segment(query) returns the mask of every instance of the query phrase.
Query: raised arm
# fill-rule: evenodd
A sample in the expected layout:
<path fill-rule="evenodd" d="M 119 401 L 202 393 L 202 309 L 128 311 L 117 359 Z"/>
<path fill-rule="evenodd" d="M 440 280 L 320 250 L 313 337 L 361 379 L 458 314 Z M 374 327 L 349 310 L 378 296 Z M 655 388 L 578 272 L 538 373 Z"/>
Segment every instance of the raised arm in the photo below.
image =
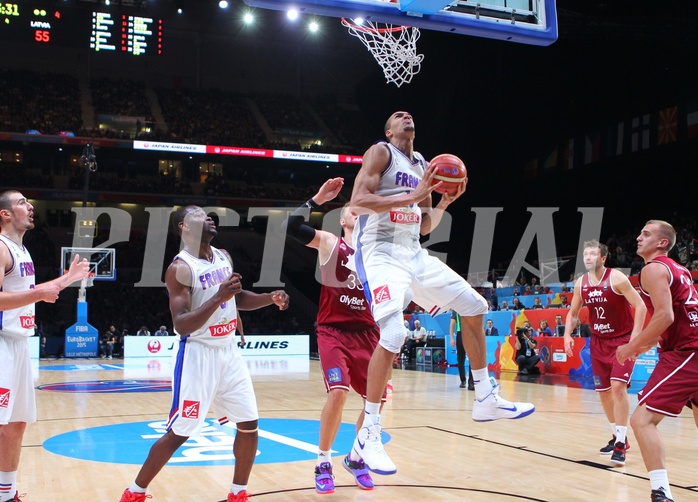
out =
<path fill-rule="evenodd" d="M 339 177 L 329 179 L 323 184 L 315 195 L 304 204 L 295 210 L 282 225 L 282 231 L 286 231 L 288 235 L 304 245 L 319 250 L 320 263 L 325 263 L 329 258 L 330 253 L 338 238 L 333 234 L 329 232 L 321 230 L 317 230 L 305 224 L 305 218 L 304 213 L 309 209 L 317 209 L 323 204 L 332 200 L 337 197 L 343 186 L 344 182 L 343 178 Z"/>
<path fill-rule="evenodd" d="M 5 274 L 0 272 L 0 311 L 10 310 L 41 301 L 49 303 L 54 303 L 57 299 L 60 291 L 75 281 L 87 276 L 89 269 L 89 263 L 84 258 L 80 263 L 79 256 L 76 255 L 72 262 L 68 273 L 56 279 L 39 284 L 33 288 L 25 291 L 10 292 L 2 291 Z M 0 271 L 8 270 L 13 264 L 12 256 L 6 245 L 0 243 Z"/>
<path fill-rule="evenodd" d="M 459 187 L 458 191 L 454 194 L 442 194 L 438 203 L 432 209 L 432 198 L 431 194 L 419 203 L 422 213 L 422 221 L 420 227 L 420 234 L 426 235 L 433 231 L 440 223 L 444 212 L 449 205 L 457 199 L 465 192 L 467 185 L 467 178 L 465 183 Z M 428 171 L 430 170 L 433 178 L 433 171 L 430 167 Z"/>
<path fill-rule="evenodd" d="M 360 214 L 372 213 L 382 213 L 394 208 L 407 206 L 411 204 L 419 203 L 430 195 L 434 188 L 430 185 L 434 175 L 433 170 L 427 170 L 422 180 L 414 190 L 405 192 L 404 194 L 388 197 L 375 194 L 382 174 L 390 162 L 390 153 L 388 147 L 383 144 L 373 144 L 364 155 L 362 166 L 355 180 L 352 194 L 351 203 L 353 210 Z"/>

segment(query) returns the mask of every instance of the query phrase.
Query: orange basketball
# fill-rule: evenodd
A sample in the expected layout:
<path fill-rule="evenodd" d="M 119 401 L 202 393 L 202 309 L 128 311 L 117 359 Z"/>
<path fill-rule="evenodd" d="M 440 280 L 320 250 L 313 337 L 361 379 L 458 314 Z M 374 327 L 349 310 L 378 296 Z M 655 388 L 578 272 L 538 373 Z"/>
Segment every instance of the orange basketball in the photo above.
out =
<path fill-rule="evenodd" d="M 454 155 L 450 154 L 442 154 L 433 158 L 430 163 L 430 166 L 436 166 L 435 176 L 432 185 L 442 181 L 443 183 L 435 191 L 442 194 L 455 194 L 459 188 L 467 179 L 467 171 L 465 166 L 461 159 Z"/>

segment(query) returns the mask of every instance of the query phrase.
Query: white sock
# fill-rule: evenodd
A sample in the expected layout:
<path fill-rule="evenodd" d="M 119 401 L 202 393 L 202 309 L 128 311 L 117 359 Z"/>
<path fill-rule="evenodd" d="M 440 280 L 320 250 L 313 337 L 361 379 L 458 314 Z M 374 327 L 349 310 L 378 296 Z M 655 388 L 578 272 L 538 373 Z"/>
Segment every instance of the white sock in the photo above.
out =
<path fill-rule="evenodd" d="M 613 435 L 615 436 L 616 434 L 616 424 L 611 422 L 609 422 L 610 427 Z"/>
<path fill-rule="evenodd" d="M 621 426 L 617 425 L 615 429 L 616 441 L 617 442 L 625 443 L 626 441 L 627 430 L 627 426 Z"/>
<path fill-rule="evenodd" d="M 16 485 L 17 471 L 10 472 L 0 472 L 0 500 L 5 501 L 12 500 L 17 490 Z"/>
<path fill-rule="evenodd" d="M 319 449 L 318 453 L 317 466 L 318 466 L 322 463 L 323 463 L 327 462 L 331 464 L 331 450 L 324 451 Z"/>
<path fill-rule="evenodd" d="M 672 497 L 669 485 L 667 473 L 666 469 L 659 469 L 657 470 L 649 471 L 649 476 L 651 488 L 653 490 L 663 490 L 667 498 L 672 499 Z"/>
<path fill-rule="evenodd" d="M 231 493 L 236 494 L 240 493 L 242 491 L 247 489 L 247 485 L 238 485 L 233 483 L 231 486 Z"/>
<path fill-rule="evenodd" d="M 373 403 L 366 401 L 365 406 L 363 423 L 362 426 L 365 427 L 370 426 L 376 424 L 380 422 L 380 414 L 379 416 L 380 408 L 380 403 Z"/>
<path fill-rule="evenodd" d="M 492 383 L 490 380 L 487 368 L 483 368 L 479 369 L 472 369 L 474 383 L 476 396 L 477 399 L 481 399 L 487 396 L 491 392 L 493 388 Z"/>
<path fill-rule="evenodd" d="M 130 487 L 129 486 L 129 491 L 133 493 L 144 493 L 146 492 L 146 488 L 140 487 L 140 486 L 136 484 L 135 479 L 134 481 Z"/>

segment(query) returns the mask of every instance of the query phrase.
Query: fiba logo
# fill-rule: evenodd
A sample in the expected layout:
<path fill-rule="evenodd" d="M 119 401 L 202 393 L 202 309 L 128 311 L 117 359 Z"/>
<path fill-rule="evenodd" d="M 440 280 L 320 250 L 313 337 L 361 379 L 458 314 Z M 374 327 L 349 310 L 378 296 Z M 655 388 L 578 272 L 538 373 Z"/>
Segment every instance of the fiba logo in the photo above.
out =
<path fill-rule="evenodd" d="M 152 353 L 156 353 L 160 351 L 161 349 L 161 344 L 159 340 L 150 340 L 147 345 L 148 351 Z"/>

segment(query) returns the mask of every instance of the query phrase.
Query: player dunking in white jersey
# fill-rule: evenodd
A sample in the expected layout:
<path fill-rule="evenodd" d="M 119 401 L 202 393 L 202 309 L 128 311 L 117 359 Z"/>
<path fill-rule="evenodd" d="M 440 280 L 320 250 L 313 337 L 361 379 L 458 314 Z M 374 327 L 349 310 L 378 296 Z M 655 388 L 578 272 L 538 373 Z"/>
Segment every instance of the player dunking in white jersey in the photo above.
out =
<path fill-rule="evenodd" d="M 399 352 L 404 339 L 403 309 L 410 299 L 424 307 L 439 306 L 445 310 L 451 308 L 462 316 L 463 345 L 471 358 L 475 386 L 476 399 L 473 409 L 473 420 L 488 421 L 503 418 L 520 418 L 534 412 L 533 404 L 508 402 L 498 395 L 498 386 L 493 386 L 488 375 L 483 317 L 488 303 L 463 278 L 419 246 L 419 236 L 428 234 L 438 225 L 445 209 L 465 192 L 465 183 L 455 195 L 442 195 L 438 203 L 432 208 L 434 169 L 428 168 L 425 159 L 413 149 L 415 125 L 409 112 L 399 111 L 390 115 L 384 129 L 388 142 L 375 144 L 364 154 L 362 166 L 355 181 L 351 203 L 352 208 L 360 214 L 354 233 L 357 271 L 364 285 L 364 293 L 371 302 L 373 315 L 380 327 L 380 341 L 369 363 L 367 395 L 363 425 L 353 445 L 354 453 L 362 458 L 371 471 L 381 474 L 393 474 L 398 470 L 382 446 L 379 407 L 394 355 Z M 414 293 L 413 298 L 408 298 L 408 290 Z"/>
<path fill-rule="evenodd" d="M 29 253 L 23 245 L 23 235 L 33 227 L 33 207 L 20 192 L 12 190 L 0 194 L 0 501 L 19 501 L 16 486 L 17 470 L 19 465 L 22 440 L 27 423 L 36 421 L 36 404 L 27 338 L 35 334 L 35 303 L 41 301 L 53 303 L 58 299 L 59 291 L 76 281 L 86 277 L 89 271 L 89 264 L 85 258 L 81 262 L 76 254 L 69 268 L 68 273 L 55 280 L 35 285 L 34 265 Z"/>
<path fill-rule="evenodd" d="M 166 283 L 174 329 L 180 339 L 173 379 L 173 399 L 166 432 L 152 447 L 145 462 L 133 483 L 122 495 L 121 502 L 143 502 L 146 498 L 146 488 L 175 452 L 189 437 L 198 433 L 204 424 L 208 411 L 212 406 L 221 424 L 232 420 L 238 426 L 233 448 L 235 459 L 234 477 L 226 502 L 244 502 L 248 501 L 247 484 L 257 450 L 258 436 L 257 432 L 258 416 L 256 401 L 251 379 L 235 340 L 237 321 L 237 310 L 253 310 L 275 303 L 282 311 L 288 307 L 289 299 L 285 291 L 257 294 L 242 289 L 241 276 L 233 271 L 232 260 L 226 251 L 215 248 L 209 244 L 218 231 L 212 219 L 200 207 L 188 206 L 175 213 L 173 222 L 177 233 L 181 235 L 184 247 L 166 270 Z"/>

